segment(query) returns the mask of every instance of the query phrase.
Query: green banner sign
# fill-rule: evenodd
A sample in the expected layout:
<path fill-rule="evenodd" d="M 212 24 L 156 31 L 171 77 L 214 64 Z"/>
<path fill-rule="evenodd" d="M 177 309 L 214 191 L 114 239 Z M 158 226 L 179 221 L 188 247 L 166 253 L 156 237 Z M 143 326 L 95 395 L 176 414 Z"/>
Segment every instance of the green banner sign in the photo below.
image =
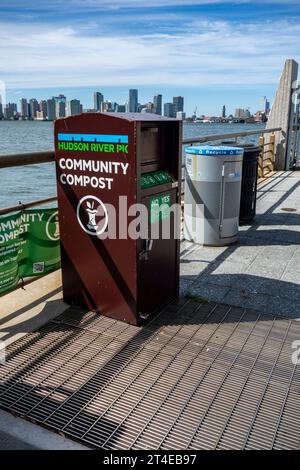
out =
<path fill-rule="evenodd" d="M 9 216 L 4 216 L 0 217 L 0 295 L 5 293 L 17 285 L 21 278 L 46 274 L 60 267 L 59 229 L 58 228 L 58 214 L 57 209 L 33 209 L 21 211 Z"/>

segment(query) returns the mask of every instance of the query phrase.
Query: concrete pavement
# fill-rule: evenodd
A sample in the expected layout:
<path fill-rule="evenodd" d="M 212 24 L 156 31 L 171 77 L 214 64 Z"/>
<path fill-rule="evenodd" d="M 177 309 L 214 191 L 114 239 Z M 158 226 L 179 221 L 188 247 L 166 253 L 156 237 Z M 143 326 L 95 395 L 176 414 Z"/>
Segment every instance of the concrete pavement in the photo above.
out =
<path fill-rule="evenodd" d="M 14 416 L 0 409 L 0 450 L 86 450 L 87 447 L 65 438 L 57 434 L 22 419 Z"/>
<path fill-rule="evenodd" d="M 286 316 L 296 319 L 300 318 L 300 172 L 285 172 L 270 178 L 265 184 L 258 188 L 257 215 L 253 224 L 240 227 L 239 242 L 229 247 L 202 247 L 184 241 L 181 262 L 181 292 L 195 295 L 214 301 L 225 303 L 229 305 L 250 308 L 266 313 Z"/>

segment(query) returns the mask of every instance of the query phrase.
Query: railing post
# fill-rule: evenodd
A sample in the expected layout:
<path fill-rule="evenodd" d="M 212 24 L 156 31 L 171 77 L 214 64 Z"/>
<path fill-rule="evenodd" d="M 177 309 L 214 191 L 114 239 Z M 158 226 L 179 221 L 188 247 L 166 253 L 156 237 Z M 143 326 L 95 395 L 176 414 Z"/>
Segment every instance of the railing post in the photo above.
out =
<path fill-rule="evenodd" d="M 264 135 L 261 135 L 259 138 L 259 146 L 261 147 L 261 151 L 259 156 L 258 171 L 258 176 L 259 178 L 263 178 L 264 176 L 264 150 L 265 140 Z"/>
<path fill-rule="evenodd" d="M 269 145 L 270 159 L 271 171 L 274 171 L 275 165 L 275 135 L 276 134 L 272 133 L 269 138 Z"/>

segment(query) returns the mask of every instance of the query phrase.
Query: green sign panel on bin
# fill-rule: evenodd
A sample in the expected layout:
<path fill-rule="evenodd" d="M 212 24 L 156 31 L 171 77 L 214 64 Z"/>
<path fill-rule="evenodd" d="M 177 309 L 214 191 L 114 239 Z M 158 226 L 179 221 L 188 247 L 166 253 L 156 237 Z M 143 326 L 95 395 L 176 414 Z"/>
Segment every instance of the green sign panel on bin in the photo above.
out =
<path fill-rule="evenodd" d="M 167 194 L 159 195 L 151 198 L 150 201 L 150 223 L 152 224 L 164 219 L 168 218 L 170 216 L 171 196 L 168 192 Z"/>
<path fill-rule="evenodd" d="M 168 171 L 164 170 L 158 170 L 160 171 L 146 173 L 141 176 L 141 188 L 144 189 L 150 188 L 157 185 L 165 184 L 171 182 L 172 182 L 172 178 Z"/>

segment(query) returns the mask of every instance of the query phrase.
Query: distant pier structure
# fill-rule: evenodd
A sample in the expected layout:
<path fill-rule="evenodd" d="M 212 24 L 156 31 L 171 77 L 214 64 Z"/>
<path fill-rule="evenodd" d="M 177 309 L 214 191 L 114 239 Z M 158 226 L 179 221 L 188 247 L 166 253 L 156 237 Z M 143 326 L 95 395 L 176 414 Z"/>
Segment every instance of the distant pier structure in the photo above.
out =
<path fill-rule="evenodd" d="M 299 111 L 300 91 L 299 84 L 297 80 L 298 76 L 298 63 L 292 59 L 287 59 L 280 80 L 273 105 L 270 113 L 267 125 L 267 129 L 276 128 L 281 127 L 281 131 L 275 133 L 275 159 L 274 164 L 275 170 L 288 170 L 294 167 L 300 167 L 300 142 L 299 119 Z"/>

